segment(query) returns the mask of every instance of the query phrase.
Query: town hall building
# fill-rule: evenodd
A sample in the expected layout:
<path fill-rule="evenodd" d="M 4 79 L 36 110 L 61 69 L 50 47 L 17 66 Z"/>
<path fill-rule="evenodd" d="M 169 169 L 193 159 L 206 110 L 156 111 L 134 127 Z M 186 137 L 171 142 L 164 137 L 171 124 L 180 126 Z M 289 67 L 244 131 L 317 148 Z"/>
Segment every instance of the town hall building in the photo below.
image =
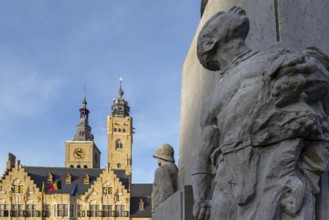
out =
<path fill-rule="evenodd" d="M 101 152 L 94 141 L 94 137 L 88 122 L 89 112 L 85 95 L 80 110 L 80 119 L 73 140 L 65 142 L 65 167 L 27 166 L 20 163 L 13 154 L 9 153 L 6 169 L 0 180 L 0 219 L 37 220 L 41 219 L 50 220 L 62 219 L 93 220 L 151 220 L 151 202 L 152 184 L 133 184 L 131 180 L 132 174 L 133 119 L 130 115 L 130 108 L 127 101 L 123 97 L 124 92 L 120 83 L 118 97 L 113 101 L 111 114 L 107 116 L 107 133 L 108 141 L 107 164 L 105 168 L 100 167 Z"/>

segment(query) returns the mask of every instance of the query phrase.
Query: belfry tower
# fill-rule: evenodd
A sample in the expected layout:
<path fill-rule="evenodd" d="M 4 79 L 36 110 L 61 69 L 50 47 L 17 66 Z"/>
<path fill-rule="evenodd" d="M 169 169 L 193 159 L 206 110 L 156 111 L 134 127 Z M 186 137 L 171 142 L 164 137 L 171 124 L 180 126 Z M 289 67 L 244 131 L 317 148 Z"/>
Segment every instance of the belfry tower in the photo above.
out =
<path fill-rule="evenodd" d="M 112 109 L 111 115 L 108 115 L 107 120 L 108 147 L 108 163 L 111 169 L 116 170 L 124 170 L 127 175 L 131 175 L 132 169 L 132 151 L 133 133 L 133 129 L 132 125 L 134 120 L 129 116 L 130 109 L 127 101 L 123 97 L 122 83 L 120 79 L 120 87 L 118 93 L 118 97 L 113 100 Z"/>
<path fill-rule="evenodd" d="M 82 107 L 79 109 L 80 113 L 80 121 L 77 127 L 77 131 L 74 137 L 73 141 L 65 141 L 66 150 L 65 163 L 65 167 L 78 168 L 100 168 L 100 156 L 101 152 L 100 151 L 94 142 L 94 137 L 91 132 L 91 128 L 88 123 L 89 111 L 87 108 L 86 96 L 84 96 L 82 103 Z"/>

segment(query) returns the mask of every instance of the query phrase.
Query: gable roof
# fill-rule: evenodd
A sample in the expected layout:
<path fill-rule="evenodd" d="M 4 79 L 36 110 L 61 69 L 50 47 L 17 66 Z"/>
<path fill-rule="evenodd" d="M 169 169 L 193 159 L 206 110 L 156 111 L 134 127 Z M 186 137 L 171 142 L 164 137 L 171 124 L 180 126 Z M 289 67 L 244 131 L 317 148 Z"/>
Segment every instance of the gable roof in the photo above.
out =
<path fill-rule="evenodd" d="M 45 183 L 45 190 L 47 194 L 63 193 L 64 194 L 70 193 L 77 184 L 78 189 L 77 194 L 82 194 L 86 193 L 88 189 L 102 172 L 104 169 L 90 168 L 70 168 L 48 167 L 42 167 L 24 166 L 24 169 L 35 183 L 41 190 L 43 182 Z M 61 190 L 57 190 L 51 191 L 48 190 L 50 185 L 56 182 L 60 183 Z M 47 182 L 47 174 L 50 172 L 53 176 L 53 183 Z M 86 172 L 89 176 L 90 180 L 89 184 L 84 184 L 84 176 Z M 72 179 L 71 183 L 66 183 L 65 178 L 67 173 L 71 175 Z"/>

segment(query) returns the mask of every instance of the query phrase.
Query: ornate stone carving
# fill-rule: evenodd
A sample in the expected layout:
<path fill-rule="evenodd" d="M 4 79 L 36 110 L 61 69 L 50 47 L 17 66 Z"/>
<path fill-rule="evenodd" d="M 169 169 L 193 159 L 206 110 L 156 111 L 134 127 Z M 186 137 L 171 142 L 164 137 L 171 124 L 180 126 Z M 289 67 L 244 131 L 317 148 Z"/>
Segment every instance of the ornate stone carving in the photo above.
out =
<path fill-rule="evenodd" d="M 195 199 L 193 213 L 199 220 L 217 220 L 221 219 L 234 220 L 268 220 L 289 219 L 308 220 L 315 219 L 315 195 L 319 190 L 318 181 L 322 172 L 326 169 L 329 157 L 328 151 L 329 141 L 329 58 L 318 49 L 313 47 L 297 52 L 275 46 L 263 51 L 254 52 L 246 46 L 245 40 L 249 31 L 249 21 L 244 10 L 239 7 L 233 7 L 226 13 L 220 12 L 213 16 L 204 26 L 199 35 L 197 49 L 197 54 L 201 64 L 208 70 L 219 71 L 221 78 L 213 93 L 204 103 L 201 119 L 202 141 L 193 160 L 192 180 Z"/>
<path fill-rule="evenodd" d="M 159 167 L 156 169 L 154 177 L 153 190 L 152 194 L 153 208 L 154 209 L 174 193 L 177 189 L 177 174 L 178 170 L 175 164 L 174 155 L 174 149 L 168 144 L 160 145 L 153 156 L 158 159 L 157 160 Z"/>

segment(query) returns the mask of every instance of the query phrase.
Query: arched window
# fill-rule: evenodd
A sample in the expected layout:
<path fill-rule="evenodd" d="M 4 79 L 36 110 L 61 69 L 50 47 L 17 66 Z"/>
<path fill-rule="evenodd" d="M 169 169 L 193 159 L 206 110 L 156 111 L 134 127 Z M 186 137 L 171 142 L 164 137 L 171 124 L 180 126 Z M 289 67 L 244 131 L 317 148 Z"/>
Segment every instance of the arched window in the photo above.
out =
<path fill-rule="evenodd" d="M 121 163 L 117 163 L 117 168 L 121 168 Z"/>
<path fill-rule="evenodd" d="M 86 165 L 84 165 L 84 168 L 88 168 L 88 166 Z"/>
<path fill-rule="evenodd" d="M 77 168 L 81 168 L 81 166 L 79 165 L 77 165 Z"/>
<path fill-rule="evenodd" d="M 72 165 L 70 165 L 70 168 L 74 168 L 74 166 Z"/>
<path fill-rule="evenodd" d="M 121 150 L 123 147 L 122 141 L 121 140 L 117 140 L 115 144 L 115 149 L 117 150 Z"/>

